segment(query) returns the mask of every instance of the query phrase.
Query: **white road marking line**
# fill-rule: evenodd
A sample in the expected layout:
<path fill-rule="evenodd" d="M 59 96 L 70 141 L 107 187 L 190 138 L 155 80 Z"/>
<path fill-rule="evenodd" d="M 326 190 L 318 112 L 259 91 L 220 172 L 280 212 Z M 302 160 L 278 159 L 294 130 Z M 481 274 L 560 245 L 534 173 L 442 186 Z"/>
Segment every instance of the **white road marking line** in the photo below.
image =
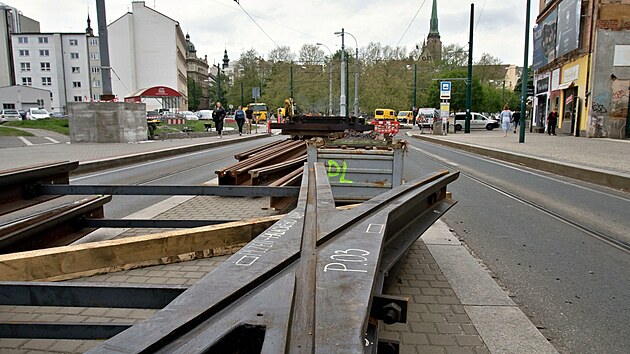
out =
<path fill-rule="evenodd" d="M 29 141 L 25 138 L 21 136 L 17 137 L 26 145 L 29 146 L 33 146 L 34 144 Z"/>
<path fill-rule="evenodd" d="M 59 144 L 60 142 L 52 138 L 48 137 L 43 137 L 46 139 L 52 142 L 52 143 Z"/>

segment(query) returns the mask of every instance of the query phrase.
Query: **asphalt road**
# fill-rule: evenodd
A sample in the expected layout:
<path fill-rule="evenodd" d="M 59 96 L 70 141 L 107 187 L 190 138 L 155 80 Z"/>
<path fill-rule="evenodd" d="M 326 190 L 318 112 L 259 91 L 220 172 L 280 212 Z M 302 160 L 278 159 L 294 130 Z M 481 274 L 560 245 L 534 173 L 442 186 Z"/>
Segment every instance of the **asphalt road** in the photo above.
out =
<path fill-rule="evenodd" d="M 461 170 L 462 176 L 448 188 L 459 203 L 446 214 L 445 221 L 496 276 L 501 284 L 513 295 L 514 299 L 542 330 L 561 353 L 627 353 L 630 346 L 628 327 L 630 322 L 630 255 L 625 246 L 630 245 L 630 196 L 616 191 L 536 171 L 416 140 L 410 139 L 410 148 L 405 163 L 405 179 L 446 168 Z"/>

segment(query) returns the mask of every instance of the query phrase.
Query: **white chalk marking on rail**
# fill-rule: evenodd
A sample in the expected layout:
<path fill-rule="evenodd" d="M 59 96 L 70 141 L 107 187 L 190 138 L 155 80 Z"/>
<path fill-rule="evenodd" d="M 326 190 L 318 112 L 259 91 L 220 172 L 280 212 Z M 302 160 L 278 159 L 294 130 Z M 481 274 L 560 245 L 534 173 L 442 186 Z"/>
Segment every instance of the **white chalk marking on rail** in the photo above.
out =
<path fill-rule="evenodd" d="M 369 224 L 367 229 L 366 232 L 367 233 L 373 233 L 378 234 L 382 233 L 385 225 L 383 224 Z"/>

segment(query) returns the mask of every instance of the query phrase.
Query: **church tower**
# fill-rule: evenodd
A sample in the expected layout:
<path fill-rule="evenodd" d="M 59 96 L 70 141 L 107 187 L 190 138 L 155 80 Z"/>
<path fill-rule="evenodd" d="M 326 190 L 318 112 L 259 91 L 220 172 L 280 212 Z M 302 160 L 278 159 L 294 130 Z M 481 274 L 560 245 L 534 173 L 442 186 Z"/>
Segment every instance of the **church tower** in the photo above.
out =
<path fill-rule="evenodd" d="M 441 61 L 442 55 L 442 44 L 438 28 L 437 5 L 437 0 L 433 0 L 432 12 L 430 22 L 430 29 L 429 33 L 427 37 L 426 44 L 423 45 L 422 56 L 422 61 Z"/>

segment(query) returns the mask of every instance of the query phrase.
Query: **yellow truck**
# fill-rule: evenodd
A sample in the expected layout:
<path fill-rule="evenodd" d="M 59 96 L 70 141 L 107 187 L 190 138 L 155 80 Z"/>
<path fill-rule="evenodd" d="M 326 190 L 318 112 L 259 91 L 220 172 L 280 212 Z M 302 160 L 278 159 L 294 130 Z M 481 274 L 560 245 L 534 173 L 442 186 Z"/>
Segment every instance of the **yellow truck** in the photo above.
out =
<path fill-rule="evenodd" d="M 260 103 L 250 103 L 247 108 L 251 108 L 253 112 L 254 121 L 257 122 L 265 121 L 267 120 L 268 112 L 268 108 L 266 104 L 262 103 L 258 102 Z"/>
<path fill-rule="evenodd" d="M 377 120 L 389 120 L 396 121 L 396 111 L 392 109 L 378 108 L 376 108 L 374 114 L 374 119 Z"/>
<path fill-rule="evenodd" d="M 397 117 L 397 121 L 401 123 L 411 123 L 413 120 L 413 111 L 399 111 Z"/>

